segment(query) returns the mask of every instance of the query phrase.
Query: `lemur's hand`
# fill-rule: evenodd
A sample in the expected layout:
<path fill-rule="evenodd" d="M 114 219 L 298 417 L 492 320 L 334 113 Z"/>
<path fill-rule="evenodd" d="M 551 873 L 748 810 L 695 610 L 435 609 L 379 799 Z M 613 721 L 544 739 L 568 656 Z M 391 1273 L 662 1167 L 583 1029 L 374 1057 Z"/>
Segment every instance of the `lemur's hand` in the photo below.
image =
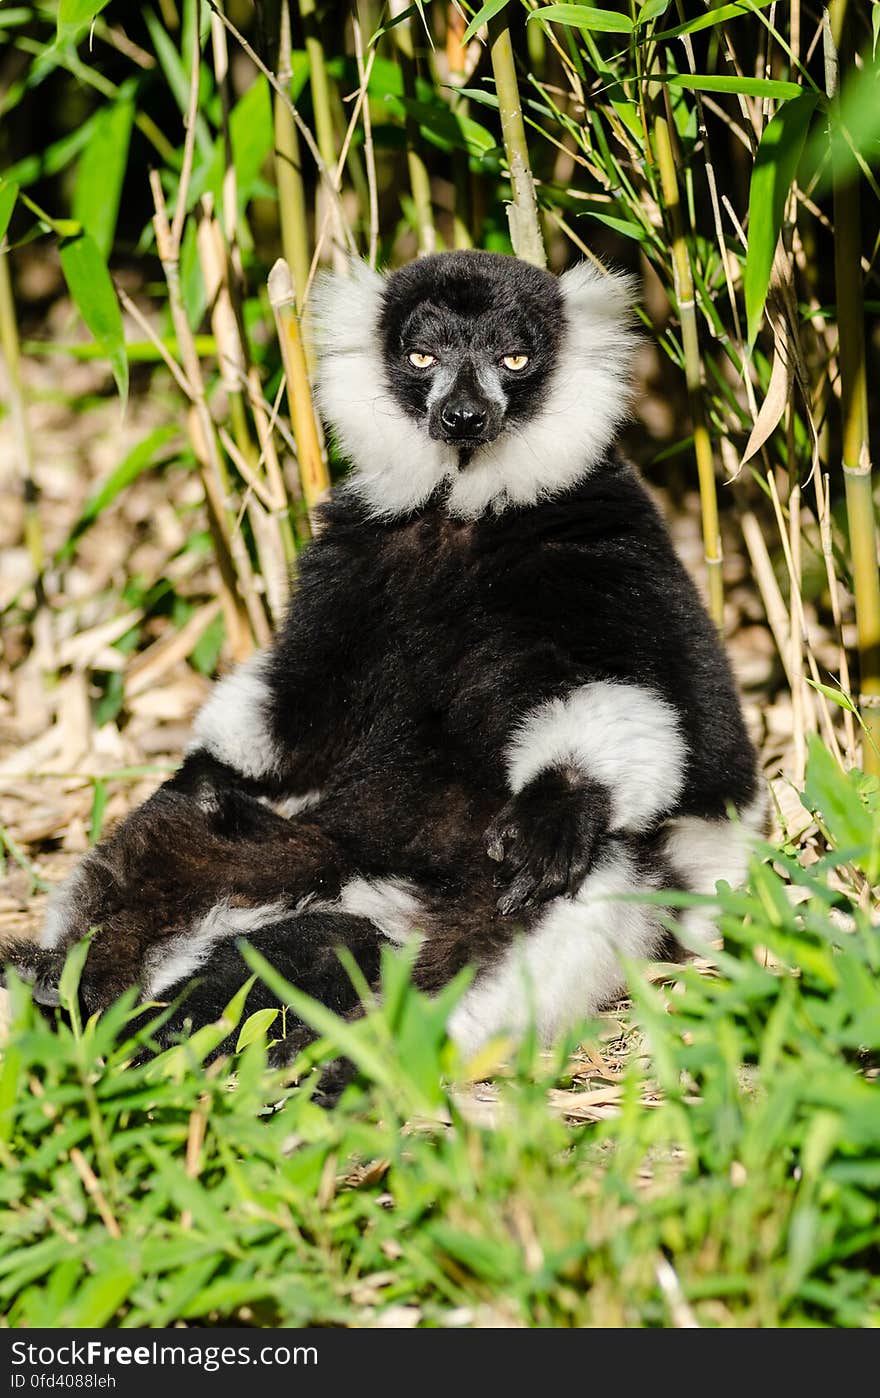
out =
<path fill-rule="evenodd" d="M 559 895 L 573 896 L 591 867 L 597 846 L 609 827 L 609 798 L 603 786 L 591 782 L 578 773 L 551 768 L 532 780 L 504 806 L 485 834 L 487 856 L 499 865 L 495 880 L 497 886 L 507 885 L 496 906 L 504 916 L 529 909 Z"/>

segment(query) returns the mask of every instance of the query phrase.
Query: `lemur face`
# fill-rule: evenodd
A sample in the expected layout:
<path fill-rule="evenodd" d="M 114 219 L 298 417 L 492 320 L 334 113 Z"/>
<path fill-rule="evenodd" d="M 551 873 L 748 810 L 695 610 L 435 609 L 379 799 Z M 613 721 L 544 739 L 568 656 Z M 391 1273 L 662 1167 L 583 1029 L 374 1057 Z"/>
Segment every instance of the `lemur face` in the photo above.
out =
<path fill-rule="evenodd" d="M 449 444 L 457 453 L 460 467 L 466 466 L 478 449 L 528 421 L 544 404 L 548 379 L 555 365 L 562 332 L 562 298 L 557 279 L 537 268 L 501 254 L 471 253 L 425 257 L 399 270 L 388 278 L 379 324 L 386 379 L 393 396 L 410 419 L 416 420 L 432 440 Z"/>
<path fill-rule="evenodd" d="M 326 273 L 316 286 L 310 308 L 319 356 L 316 387 L 319 406 L 336 444 L 353 467 L 346 488 L 358 494 L 373 517 L 389 521 L 407 517 L 431 503 L 456 518 L 473 520 L 535 503 L 569 489 L 601 461 L 628 412 L 630 367 L 635 341 L 631 331 L 631 279 L 584 262 L 557 277 L 508 255 L 460 250 L 426 257 L 385 276 L 355 261 L 346 276 Z"/>

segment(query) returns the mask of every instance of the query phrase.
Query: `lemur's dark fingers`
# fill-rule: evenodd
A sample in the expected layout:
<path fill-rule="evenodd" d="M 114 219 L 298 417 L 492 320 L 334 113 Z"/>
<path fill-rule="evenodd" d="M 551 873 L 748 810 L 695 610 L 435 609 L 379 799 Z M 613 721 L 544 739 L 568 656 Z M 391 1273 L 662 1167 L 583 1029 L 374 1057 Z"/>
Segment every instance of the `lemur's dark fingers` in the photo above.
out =
<path fill-rule="evenodd" d="M 58 977 L 49 972 L 43 972 L 38 975 L 33 983 L 32 996 L 34 1003 L 46 1007 L 59 1007 L 61 1002 Z"/>
<path fill-rule="evenodd" d="M 518 824 L 510 820 L 506 812 L 502 812 L 500 817 L 490 825 L 485 833 L 486 851 L 489 858 L 498 863 L 504 862 L 507 854 L 507 847 L 518 839 L 520 832 Z"/>
<path fill-rule="evenodd" d="M 517 876 L 507 890 L 498 900 L 496 905 L 502 916 L 509 916 L 523 909 L 534 887 L 534 878 L 527 870 Z"/>
<path fill-rule="evenodd" d="M 490 828 L 486 836 L 486 852 L 489 858 L 495 862 L 500 863 L 504 861 L 504 844 L 499 834 Z"/>

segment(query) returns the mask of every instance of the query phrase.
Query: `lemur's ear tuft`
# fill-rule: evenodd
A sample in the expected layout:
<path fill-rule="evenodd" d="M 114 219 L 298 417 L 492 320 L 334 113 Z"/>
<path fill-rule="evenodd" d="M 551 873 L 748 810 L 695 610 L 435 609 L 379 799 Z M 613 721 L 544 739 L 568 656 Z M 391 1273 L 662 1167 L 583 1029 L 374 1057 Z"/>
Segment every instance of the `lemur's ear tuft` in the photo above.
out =
<path fill-rule="evenodd" d="M 307 308 L 315 344 L 320 358 L 331 355 L 356 353 L 376 348 L 378 324 L 386 282 L 385 277 L 359 258 L 352 257 L 348 263 L 347 275 L 339 272 L 324 272 L 317 278 Z"/>
<path fill-rule="evenodd" d="M 606 324 L 615 323 L 621 327 L 630 327 L 634 320 L 634 304 L 638 296 L 638 279 L 632 275 L 605 269 L 588 261 L 583 261 L 563 273 L 559 283 L 567 313 L 573 321 L 587 319 Z"/>

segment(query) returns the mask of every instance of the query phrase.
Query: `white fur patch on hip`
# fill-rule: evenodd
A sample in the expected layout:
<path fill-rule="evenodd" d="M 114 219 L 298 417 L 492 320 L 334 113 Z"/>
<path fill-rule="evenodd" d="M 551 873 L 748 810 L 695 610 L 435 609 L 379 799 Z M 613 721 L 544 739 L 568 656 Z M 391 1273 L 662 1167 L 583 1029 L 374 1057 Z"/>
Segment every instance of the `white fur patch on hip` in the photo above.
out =
<path fill-rule="evenodd" d="M 525 715 L 507 751 L 507 761 L 510 787 L 516 794 L 545 769 L 575 764 L 591 779 L 607 786 L 611 800 L 612 830 L 637 831 L 646 827 L 659 813 L 673 808 L 685 782 L 686 750 L 675 709 L 654 690 L 638 685 L 605 680 L 578 686 L 567 695 L 543 703 Z"/>
<path fill-rule="evenodd" d="M 173 985 L 194 975 L 208 958 L 214 945 L 222 940 L 254 933 L 274 924 L 290 913 L 291 909 L 282 901 L 248 907 L 234 906 L 224 898 L 197 920 L 190 932 L 170 938 L 151 949 L 145 960 L 142 975 L 144 1000 L 155 998 Z M 242 967 L 242 981 L 247 978 Z"/>
<path fill-rule="evenodd" d="M 740 814 L 731 818 L 709 819 L 693 817 L 682 817 L 669 821 L 664 827 L 666 834 L 662 853 L 671 866 L 673 882 L 680 875 L 680 882 L 686 891 L 707 895 L 714 894 L 718 882 L 723 881 L 735 888 L 745 881 L 750 854 L 756 838 L 764 832 L 767 809 L 766 794 L 762 791 Z M 678 920 L 683 933 L 704 939 L 717 936 L 711 908 L 697 907 L 682 912 Z"/>
<path fill-rule="evenodd" d="M 631 856 L 618 846 L 612 846 L 602 864 L 589 875 L 574 898 L 554 898 L 533 931 L 512 945 L 499 962 L 480 975 L 453 1012 L 447 1025 L 450 1036 L 465 1056 L 470 1056 L 492 1038 L 505 1033 L 520 1038 L 532 1024 L 543 1043 L 551 1043 L 559 1034 L 593 1014 L 626 989 L 619 953 L 635 958 L 651 957 L 663 932 L 657 908 L 616 900 L 620 895 L 643 891 L 650 883 L 639 875 Z"/>
<path fill-rule="evenodd" d="M 309 902 L 301 910 L 305 912 L 336 912 L 367 918 L 389 941 L 401 945 L 416 931 L 425 928 L 425 912 L 416 895 L 416 886 L 409 881 L 399 878 L 381 878 L 372 880 L 362 877 L 354 877 L 343 886 L 338 898 L 331 901 Z"/>

